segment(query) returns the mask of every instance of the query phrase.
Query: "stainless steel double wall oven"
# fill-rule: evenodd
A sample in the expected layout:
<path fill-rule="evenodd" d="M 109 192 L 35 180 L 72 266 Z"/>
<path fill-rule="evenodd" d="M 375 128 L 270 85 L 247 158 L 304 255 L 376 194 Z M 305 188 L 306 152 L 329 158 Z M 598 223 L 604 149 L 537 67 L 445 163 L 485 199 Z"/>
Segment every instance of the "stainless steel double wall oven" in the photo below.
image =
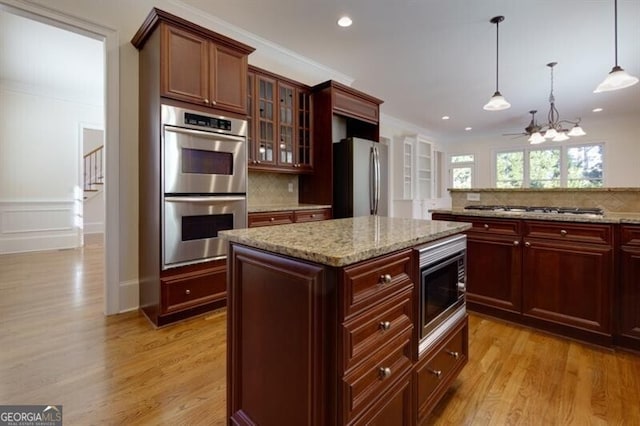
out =
<path fill-rule="evenodd" d="M 226 245 L 218 235 L 218 231 L 246 227 L 247 219 L 247 121 L 166 105 L 161 106 L 162 125 L 162 178 L 163 192 L 162 227 L 163 269 L 226 257 Z"/>

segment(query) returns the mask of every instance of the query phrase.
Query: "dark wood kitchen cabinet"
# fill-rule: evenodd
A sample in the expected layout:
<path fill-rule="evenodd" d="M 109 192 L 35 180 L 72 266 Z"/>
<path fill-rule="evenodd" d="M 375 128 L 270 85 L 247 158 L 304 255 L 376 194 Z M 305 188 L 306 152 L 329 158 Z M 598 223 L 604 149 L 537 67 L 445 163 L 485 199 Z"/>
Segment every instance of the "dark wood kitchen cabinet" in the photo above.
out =
<path fill-rule="evenodd" d="M 245 119 L 246 115 L 246 87 L 247 55 L 254 49 L 161 10 L 153 8 L 130 42 L 138 49 L 139 67 L 139 111 L 138 172 L 139 200 L 138 251 L 139 301 L 140 309 L 156 327 L 226 306 L 226 260 L 217 260 L 163 269 L 162 255 L 164 250 L 162 238 L 163 196 L 161 149 L 161 106 L 165 104 Z"/>
<path fill-rule="evenodd" d="M 621 232 L 620 263 L 620 287 L 618 293 L 618 303 L 619 309 L 618 320 L 619 324 L 616 331 L 616 343 L 621 346 L 640 351 L 640 226 L 636 225 L 621 225 Z"/>
<path fill-rule="evenodd" d="M 414 323 L 413 250 L 404 250 L 339 268 L 320 265 L 232 243 L 229 258 L 229 275 L 228 414 L 233 424 L 358 425 L 387 425 L 410 426 L 416 423 L 413 375 L 412 371 L 417 350 Z"/>
<path fill-rule="evenodd" d="M 521 310 L 522 292 L 522 284 L 521 280 L 522 270 L 521 223 L 517 221 L 509 221 L 494 219 L 469 220 L 472 224 L 472 228 L 466 232 L 467 236 L 467 302 L 471 308 L 482 311 L 483 306 L 519 314 Z"/>
<path fill-rule="evenodd" d="M 247 56 L 255 49 L 158 9 L 153 9 L 131 42 L 139 49 L 153 49 L 156 56 L 155 65 L 157 69 L 153 70 L 141 69 L 141 76 L 157 73 L 157 84 L 161 96 L 212 109 L 238 114 L 245 118 L 247 107 L 246 78 L 247 74 Z M 157 30 L 160 37 L 151 37 Z"/>
<path fill-rule="evenodd" d="M 249 131 L 249 170 L 272 171 L 288 173 L 308 173 L 313 171 L 311 136 L 310 96 L 308 87 L 301 84 L 255 67 L 250 67 L 247 78 L 248 119 Z"/>
<path fill-rule="evenodd" d="M 314 167 L 314 173 L 301 175 L 299 181 L 299 199 L 300 203 L 333 205 L 333 168 L 333 143 L 348 137 L 355 137 L 379 141 L 379 109 L 383 101 L 372 96 L 334 81 L 327 81 L 311 88 L 311 107 L 313 144 L 312 152 Z"/>
<path fill-rule="evenodd" d="M 615 272 L 615 252 L 614 225 L 559 221 L 528 220 L 433 213 L 432 218 L 436 220 L 452 220 L 472 223 L 472 228 L 467 231 L 467 307 L 471 310 L 602 345 L 613 346 L 613 303 Z"/>
<path fill-rule="evenodd" d="M 608 345 L 612 344 L 612 311 L 614 268 L 613 245 L 613 225 L 580 223 L 532 221 L 525 221 L 523 259 L 523 316 L 541 320 L 550 324 L 558 324 L 571 327 L 578 338 L 582 334 L 599 343 Z"/>
<path fill-rule="evenodd" d="M 286 224 L 297 222 L 307 222 L 325 220 L 331 219 L 331 208 L 323 208 L 321 209 L 289 210 L 283 211 L 257 212 L 248 213 L 248 227 L 268 226 Z"/>

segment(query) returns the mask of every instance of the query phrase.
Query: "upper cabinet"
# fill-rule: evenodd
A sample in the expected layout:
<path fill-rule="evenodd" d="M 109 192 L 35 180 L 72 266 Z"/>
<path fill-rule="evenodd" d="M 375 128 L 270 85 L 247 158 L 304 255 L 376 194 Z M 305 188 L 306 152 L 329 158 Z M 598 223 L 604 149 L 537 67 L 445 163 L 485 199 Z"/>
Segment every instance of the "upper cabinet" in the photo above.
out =
<path fill-rule="evenodd" d="M 310 104 L 309 89 L 303 85 L 251 66 L 247 78 L 247 94 L 249 134 L 249 169 L 256 170 L 295 173 L 309 172 L 313 171 L 311 137 Z"/>
<path fill-rule="evenodd" d="M 151 48 L 159 50 L 159 88 L 160 96 L 223 111 L 246 115 L 247 109 L 247 57 L 254 49 L 250 47 L 158 9 L 153 9 L 145 22 L 133 38 L 132 43 L 139 49 L 143 49 L 150 39 Z M 141 69 L 141 75 L 151 70 Z M 161 37 L 156 36 L 158 30 Z"/>

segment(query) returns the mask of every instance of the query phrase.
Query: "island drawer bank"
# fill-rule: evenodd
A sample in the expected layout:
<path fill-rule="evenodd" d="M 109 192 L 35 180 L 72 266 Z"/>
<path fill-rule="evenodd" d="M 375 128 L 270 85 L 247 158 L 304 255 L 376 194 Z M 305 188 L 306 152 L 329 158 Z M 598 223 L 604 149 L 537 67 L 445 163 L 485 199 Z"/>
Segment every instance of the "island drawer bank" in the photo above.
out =
<path fill-rule="evenodd" d="M 223 234 L 230 240 L 228 263 L 228 414 L 231 424 L 254 424 L 269 425 L 292 424 L 323 425 L 364 424 L 415 425 L 423 420 L 467 361 L 467 315 L 456 320 L 448 333 L 437 340 L 433 347 L 418 354 L 418 262 L 415 247 L 434 240 L 446 239 L 467 229 L 468 224 L 378 217 L 361 217 L 227 231 Z"/>
<path fill-rule="evenodd" d="M 468 232 L 468 269 L 467 298 L 469 309 L 604 346 L 615 346 L 640 351 L 640 315 L 637 307 L 640 300 L 640 280 L 638 264 L 638 236 L 637 214 L 606 214 L 601 217 L 580 217 L 556 214 L 538 215 L 499 213 L 482 214 L 478 212 L 454 211 L 438 211 L 433 213 L 433 219 L 466 222 L 473 224 Z"/>

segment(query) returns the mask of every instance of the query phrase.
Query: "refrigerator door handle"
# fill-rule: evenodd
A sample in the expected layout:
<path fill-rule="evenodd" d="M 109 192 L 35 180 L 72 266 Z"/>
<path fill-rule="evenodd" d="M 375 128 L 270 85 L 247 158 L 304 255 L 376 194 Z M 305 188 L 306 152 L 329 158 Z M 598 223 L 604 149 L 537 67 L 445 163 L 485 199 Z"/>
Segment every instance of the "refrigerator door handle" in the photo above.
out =
<path fill-rule="evenodd" d="M 375 167 L 375 148 L 371 146 L 370 150 L 369 167 L 369 194 L 370 214 L 375 214 L 375 172 L 376 174 Z"/>
<path fill-rule="evenodd" d="M 374 214 L 376 215 L 378 214 L 380 197 L 381 175 L 380 166 L 380 160 L 378 148 L 374 147 L 375 175 L 375 181 L 374 204 Z"/>

